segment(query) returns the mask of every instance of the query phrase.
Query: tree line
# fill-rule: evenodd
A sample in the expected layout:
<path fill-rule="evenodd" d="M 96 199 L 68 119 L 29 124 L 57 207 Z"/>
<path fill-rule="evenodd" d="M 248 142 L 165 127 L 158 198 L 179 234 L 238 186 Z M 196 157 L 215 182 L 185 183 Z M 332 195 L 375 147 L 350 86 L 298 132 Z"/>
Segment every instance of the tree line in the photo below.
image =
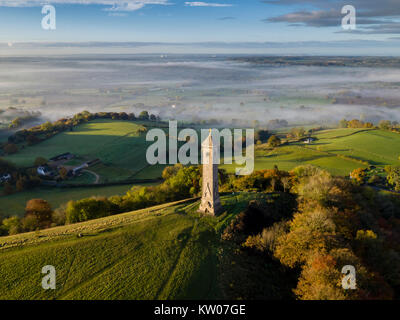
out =
<path fill-rule="evenodd" d="M 286 192 L 279 192 L 278 197 L 254 201 L 234 219 L 221 235 L 224 251 L 221 259 L 230 270 L 222 275 L 225 299 L 246 299 L 287 298 L 313 300 L 399 299 L 400 295 L 400 198 L 392 194 L 383 194 L 368 187 L 361 186 L 349 179 L 331 176 L 328 172 L 312 166 L 301 166 L 288 173 L 282 174 L 276 172 L 274 186 L 282 189 L 286 184 Z M 346 265 L 353 265 L 356 271 L 356 290 L 344 290 L 342 286 L 342 268 Z M 259 171 L 253 176 L 253 181 L 264 182 L 262 175 Z M 290 194 L 296 198 L 294 205 Z"/>
<path fill-rule="evenodd" d="M 25 144 L 29 146 L 39 143 L 54 136 L 59 133 L 65 131 L 73 131 L 74 128 L 80 124 L 98 119 L 122 120 L 133 121 L 157 121 L 159 120 L 158 116 L 151 114 L 147 111 L 143 111 L 136 117 L 134 113 L 119 112 L 100 112 L 92 113 L 88 111 L 83 111 L 70 118 L 65 118 L 52 122 L 48 121 L 40 125 L 35 126 L 29 129 L 20 130 L 9 136 L 7 142 L 0 144 L 0 150 L 2 153 L 7 155 L 16 153 L 19 151 L 18 144 Z"/>
<path fill-rule="evenodd" d="M 396 132 L 400 132 L 400 123 L 396 121 L 384 120 L 380 120 L 378 124 L 376 126 L 372 123 L 370 122 L 366 122 L 356 119 L 349 120 L 349 121 L 345 119 L 341 119 L 338 124 L 339 128 L 378 128 L 384 130 Z"/>

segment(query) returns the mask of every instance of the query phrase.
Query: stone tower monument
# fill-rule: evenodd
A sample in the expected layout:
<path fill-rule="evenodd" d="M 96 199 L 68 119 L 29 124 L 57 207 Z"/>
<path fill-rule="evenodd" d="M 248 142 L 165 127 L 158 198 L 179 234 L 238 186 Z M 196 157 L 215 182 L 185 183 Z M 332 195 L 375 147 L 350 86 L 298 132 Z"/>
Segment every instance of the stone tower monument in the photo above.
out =
<path fill-rule="evenodd" d="M 221 211 L 222 207 L 220 201 L 219 193 L 218 188 L 218 164 L 214 164 L 213 161 L 215 154 L 218 150 L 214 150 L 212 137 L 212 133 L 211 128 L 209 135 L 202 144 L 203 173 L 202 186 L 202 197 L 200 206 L 199 211 L 210 215 L 217 215 Z"/>

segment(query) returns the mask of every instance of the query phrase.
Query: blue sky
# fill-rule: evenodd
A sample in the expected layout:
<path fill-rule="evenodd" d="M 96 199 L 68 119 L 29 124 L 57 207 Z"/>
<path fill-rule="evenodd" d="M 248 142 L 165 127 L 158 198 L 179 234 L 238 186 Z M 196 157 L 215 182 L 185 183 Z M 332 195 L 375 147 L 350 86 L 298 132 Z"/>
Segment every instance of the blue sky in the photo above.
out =
<path fill-rule="evenodd" d="M 299 42 L 315 41 L 319 42 L 363 40 L 386 40 L 395 41 L 400 31 L 398 19 L 400 15 L 400 1 L 386 0 L 377 1 L 367 0 L 352 0 L 357 10 L 357 18 L 360 23 L 355 31 L 343 31 L 340 24 L 342 18 L 341 7 L 350 1 L 332 0 L 308 0 L 304 1 L 294 0 L 217 0 L 200 2 L 179 0 L 55 0 L 48 2 L 56 7 L 57 29 L 52 31 L 41 29 L 41 21 L 43 16 L 41 12 L 42 0 L 0 0 L 0 42 L 12 43 L 23 42 L 80 42 L 93 41 L 116 42 L 172 42 L 176 43 L 211 42 Z"/>

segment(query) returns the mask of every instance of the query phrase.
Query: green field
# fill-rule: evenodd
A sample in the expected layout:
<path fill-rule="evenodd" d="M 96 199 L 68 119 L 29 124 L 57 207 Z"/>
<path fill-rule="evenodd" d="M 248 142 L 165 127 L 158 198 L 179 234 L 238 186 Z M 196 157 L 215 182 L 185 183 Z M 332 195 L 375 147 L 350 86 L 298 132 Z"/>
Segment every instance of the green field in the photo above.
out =
<path fill-rule="evenodd" d="M 84 187 L 80 188 L 38 188 L 31 190 L 16 193 L 6 196 L 0 196 L 0 201 L 1 205 L 0 210 L 0 214 L 8 216 L 16 215 L 23 216 L 25 209 L 26 202 L 31 199 L 40 198 L 48 201 L 54 210 L 62 204 L 67 202 L 70 200 L 77 200 L 93 196 L 103 196 L 108 197 L 114 195 L 121 195 L 126 193 L 133 185 L 120 185 L 118 186 L 97 187 L 91 188 Z"/>
<path fill-rule="evenodd" d="M 137 135 L 140 124 L 124 121 L 95 121 L 80 126 L 73 132 L 65 132 L 35 146 L 26 148 L 19 153 L 6 158 L 21 165 L 31 163 L 36 156 L 41 155 L 48 157 L 65 152 L 72 152 L 82 157 L 94 158 L 99 156 L 104 162 L 88 169 L 100 175 L 99 183 L 115 182 L 132 177 L 140 179 L 152 179 L 160 177 L 162 171 L 165 166 L 161 165 L 150 166 L 146 164 L 145 153 L 147 144 L 144 138 Z M 365 162 L 380 167 L 387 165 L 400 165 L 400 134 L 374 129 L 334 129 L 317 132 L 314 136 L 318 139 L 311 144 L 295 142 L 272 149 L 268 149 L 263 145 L 256 147 L 255 162 L 255 170 L 271 169 L 276 165 L 283 170 L 290 170 L 300 165 L 309 164 L 321 167 L 336 175 L 348 175 L 354 169 L 368 166 Z M 92 196 L 108 196 L 125 193 L 129 185 L 99 188 L 59 189 L 37 189 L 7 196 L 0 196 L 0 213 L 4 215 L 23 214 L 26 201 L 35 198 L 41 198 L 49 201 L 54 208 L 65 202 Z M 86 172 L 82 176 L 66 182 L 68 183 L 94 183 L 96 177 L 92 173 Z M 221 165 L 229 172 L 234 172 L 236 165 Z"/>
<path fill-rule="evenodd" d="M 336 130 L 323 131 L 317 135 L 318 141 L 309 147 L 318 148 L 322 151 L 348 156 L 364 161 L 368 161 L 370 164 L 379 166 L 388 165 L 400 165 L 400 134 L 381 130 L 360 130 L 357 132 L 351 132 L 352 129 L 344 129 L 335 131 Z M 344 130 L 350 130 L 350 132 L 346 135 Z"/>
<path fill-rule="evenodd" d="M 203 217 L 196 213 L 199 202 L 192 200 L 174 203 L 76 224 L 0 238 L 0 266 L 2 278 L 0 282 L 0 299 L 211 299 L 220 297 L 217 284 L 218 264 L 217 254 L 219 246 L 220 233 L 234 216 L 246 206 L 249 200 L 263 195 L 242 193 L 237 195 L 223 196 L 221 201 L 227 211 L 217 218 Z M 41 270 L 44 265 L 52 265 L 56 268 L 57 278 L 57 290 L 43 290 L 41 286 L 42 277 Z M 84 236 L 77 237 L 78 232 Z"/>
<path fill-rule="evenodd" d="M 63 132 L 34 146 L 26 147 L 15 154 L 4 158 L 19 166 L 28 167 L 33 165 L 35 159 L 40 156 L 47 159 L 63 153 L 69 152 L 83 159 L 90 160 L 98 158 L 102 161 L 103 165 L 98 167 L 99 173 L 104 181 L 112 181 L 126 179 L 131 177 L 137 172 L 147 167 L 146 156 L 146 149 L 151 143 L 146 141 L 144 135 L 140 135 L 139 130 L 144 127 L 139 123 L 124 121 L 96 120 L 80 125 L 71 132 Z M 158 172 L 157 176 L 162 175 Z M 96 168 L 92 171 L 96 172 Z"/>
<path fill-rule="evenodd" d="M 298 142 L 276 148 L 272 150 L 267 150 L 262 146 L 257 146 L 255 154 L 255 170 L 267 169 L 271 169 L 276 165 L 283 170 L 290 170 L 300 165 L 309 164 L 317 166 L 327 170 L 335 175 L 348 175 L 353 170 L 360 167 L 364 168 L 368 166 L 361 162 L 367 162 L 371 165 L 379 166 L 392 165 L 400 165 L 400 134 L 374 129 L 333 129 L 318 132 L 314 135 L 318 140 L 308 145 Z M 229 172 L 234 172 L 236 165 L 222 165 Z"/>

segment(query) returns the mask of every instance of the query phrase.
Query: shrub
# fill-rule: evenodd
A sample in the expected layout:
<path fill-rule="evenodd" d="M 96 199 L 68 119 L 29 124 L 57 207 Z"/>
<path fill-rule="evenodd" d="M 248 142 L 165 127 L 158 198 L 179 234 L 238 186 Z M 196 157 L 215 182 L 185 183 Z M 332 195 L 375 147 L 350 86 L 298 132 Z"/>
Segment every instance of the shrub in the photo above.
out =
<path fill-rule="evenodd" d="M 25 190 L 25 188 L 26 190 L 28 186 L 28 182 L 26 178 L 27 177 L 21 177 L 17 180 L 16 185 L 17 192 L 18 191 L 20 192 Z"/>
<path fill-rule="evenodd" d="M 3 229 L 10 235 L 13 235 L 18 233 L 21 231 L 20 220 L 18 217 L 14 216 L 13 217 L 7 218 L 3 220 L 2 225 Z"/>
<path fill-rule="evenodd" d="M 380 176 L 376 175 L 372 175 L 368 180 L 368 184 L 374 185 L 380 183 L 382 179 L 381 178 Z"/>
<path fill-rule="evenodd" d="M 169 166 L 165 167 L 165 168 L 162 173 L 162 177 L 165 181 L 166 180 L 170 178 L 171 178 L 177 174 L 179 170 L 181 170 L 183 167 L 183 165 L 178 163 L 173 166 Z"/>
<path fill-rule="evenodd" d="M 277 243 L 277 239 L 282 236 L 286 232 L 287 228 L 286 222 L 282 221 L 274 224 L 270 227 L 265 229 L 259 234 L 255 236 L 249 236 L 243 246 L 249 248 L 255 249 L 259 251 L 263 252 L 267 251 L 269 253 L 273 253 L 276 247 Z"/>
<path fill-rule="evenodd" d="M 111 215 L 114 213 L 118 212 L 118 208 L 111 202 L 105 198 L 90 198 L 77 201 L 68 201 L 66 209 L 66 223 L 68 224 L 85 221 L 89 220 L 103 217 Z"/>
<path fill-rule="evenodd" d="M 37 216 L 33 215 L 26 215 L 21 221 L 21 226 L 23 231 L 25 232 L 29 232 L 33 231 L 38 230 L 41 228 L 41 225 L 39 220 Z"/>
<path fill-rule="evenodd" d="M 365 181 L 366 173 L 364 169 L 363 168 L 360 168 L 353 170 L 350 175 L 351 178 L 358 184 L 363 184 Z"/>
<path fill-rule="evenodd" d="M 280 145 L 281 143 L 281 142 L 280 138 L 274 135 L 270 136 L 272 137 L 269 137 L 268 141 L 268 145 L 271 147 L 276 147 Z"/>
<path fill-rule="evenodd" d="M 260 141 L 260 144 L 267 141 L 270 135 L 270 134 L 268 130 L 260 129 L 261 130 L 257 130 L 254 137 L 256 141 Z"/>
<path fill-rule="evenodd" d="M 66 221 L 66 205 L 61 205 L 59 208 L 55 209 L 53 213 L 52 214 L 52 220 L 53 224 L 58 225 L 64 225 Z"/>
<path fill-rule="evenodd" d="M 41 157 L 37 157 L 34 162 L 34 165 L 37 166 L 42 166 L 46 164 L 47 162 L 47 160 L 45 158 Z"/>
<path fill-rule="evenodd" d="M 387 167 L 386 165 L 385 170 L 387 174 L 387 181 L 389 185 L 393 187 L 395 191 L 400 191 L 400 167 L 388 166 Z"/>

